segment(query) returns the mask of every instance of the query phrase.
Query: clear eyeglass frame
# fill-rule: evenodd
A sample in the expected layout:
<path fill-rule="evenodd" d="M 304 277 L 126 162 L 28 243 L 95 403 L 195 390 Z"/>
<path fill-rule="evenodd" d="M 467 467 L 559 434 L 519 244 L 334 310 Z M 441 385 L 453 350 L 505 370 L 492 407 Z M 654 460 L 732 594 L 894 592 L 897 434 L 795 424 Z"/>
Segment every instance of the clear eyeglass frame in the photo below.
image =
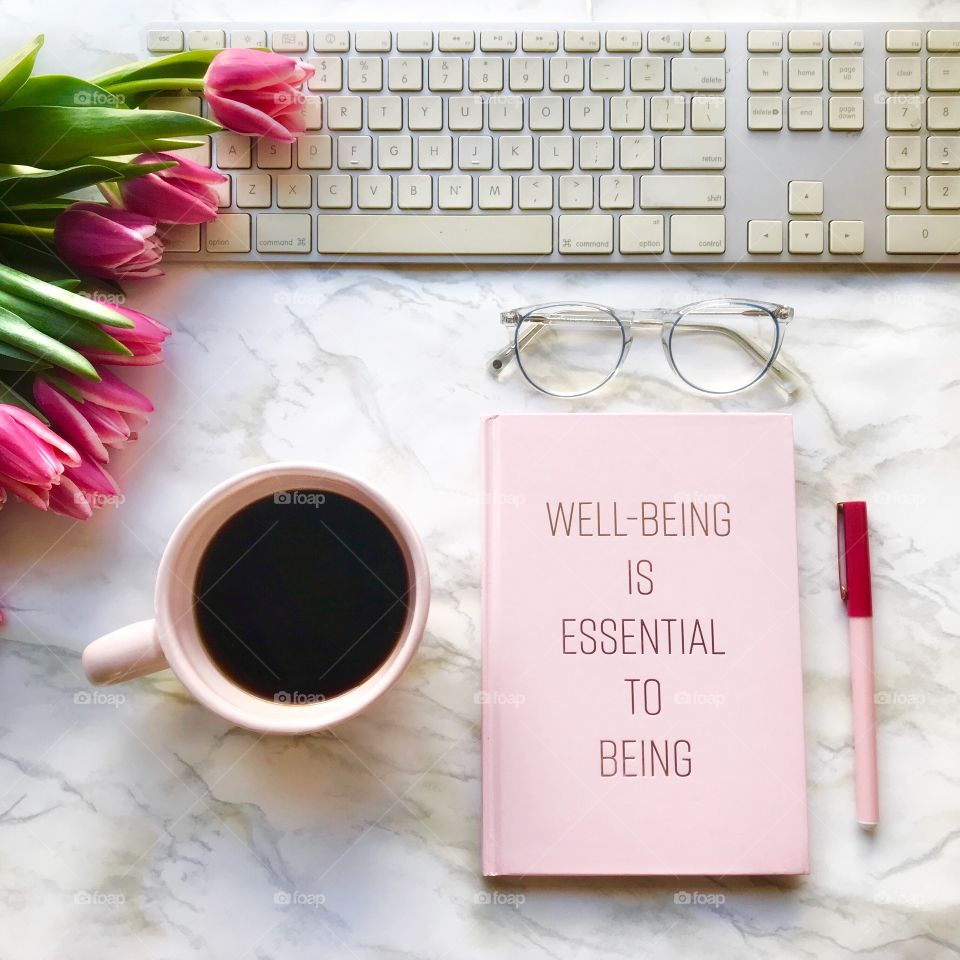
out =
<path fill-rule="evenodd" d="M 699 392 L 719 396 L 734 394 L 750 388 L 769 375 L 774 383 L 789 399 L 799 389 L 799 378 L 778 356 L 784 340 L 787 325 L 794 316 L 793 308 L 780 304 L 758 300 L 723 298 L 691 303 L 677 309 L 659 308 L 617 309 L 590 302 L 569 302 L 547 303 L 504 311 L 500 315 L 501 324 L 514 330 L 511 342 L 489 359 L 488 370 L 496 379 L 511 372 L 515 363 L 529 384 L 539 391 L 550 396 L 568 399 L 585 396 L 608 384 L 621 370 L 632 345 L 635 331 L 652 333 L 659 329 L 662 346 L 670 368 L 686 385 Z M 601 325 L 609 329 L 619 328 L 620 342 L 619 355 L 609 372 L 589 388 L 571 392 L 558 392 L 547 387 L 533 376 L 524 361 L 524 351 L 533 346 L 539 333 L 551 324 Z M 682 324 L 685 331 L 699 329 L 696 321 L 690 319 L 699 315 L 768 318 L 772 324 L 772 341 L 768 350 L 762 350 L 731 326 L 711 326 L 708 332 L 727 337 L 756 362 L 756 373 L 747 381 L 731 389 L 712 389 L 692 381 L 678 366 L 674 352 L 674 336 Z"/>

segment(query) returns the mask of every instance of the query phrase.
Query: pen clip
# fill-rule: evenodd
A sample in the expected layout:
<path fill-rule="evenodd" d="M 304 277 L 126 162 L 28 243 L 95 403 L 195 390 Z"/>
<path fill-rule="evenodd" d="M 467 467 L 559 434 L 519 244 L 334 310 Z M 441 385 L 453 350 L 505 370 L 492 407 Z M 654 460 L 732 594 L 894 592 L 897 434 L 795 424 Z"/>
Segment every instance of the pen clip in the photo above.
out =
<path fill-rule="evenodd" d="M 844 505 L 841 501 L 836 504 L 837 514 L 837 543 L 838 575 L 841 600 L 846 604 L 848 598 L 846 560 L 845 526 Z"/>

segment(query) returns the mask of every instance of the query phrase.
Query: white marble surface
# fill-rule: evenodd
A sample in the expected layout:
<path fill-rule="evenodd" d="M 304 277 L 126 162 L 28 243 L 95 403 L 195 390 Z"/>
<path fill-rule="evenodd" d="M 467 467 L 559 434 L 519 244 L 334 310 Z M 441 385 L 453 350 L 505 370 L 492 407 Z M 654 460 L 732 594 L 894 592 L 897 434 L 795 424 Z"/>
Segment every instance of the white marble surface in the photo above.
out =
<path fill-rule="evenodd" d="M 174 269 L 166 279 L 132 290 L 133 302 L 174 327 L 165 365 L 135 377 L 159 407 L 141 442 L 115 458 L 127 502 L 82 526 L 12 505 L 0 515 L 0 570 L 10 622 L 0 637 L 0 799 L 2 955 L 21 958 L 346 957 L 847 957 L 930 960 L 960 956 L 960 820 L 957 491 L 960 474 L 960 302 L 955 274 L 563 271 L 431 269 L 224 269 Z M 479 876 L 478 422 L 482 413 L 564 408 L 511 383 L 495 384 L 484 373 L 484 357 L 501 342 L 496 309 L 549 298 L 582 297 L 618 304 L 669 304 L 738 292 L 786 302 L 798 308 L 784 353 L 803 375 L 804 392 L 793 408 L 797 435 L 812 874 L 805 880 L 555 881 L 488 887 Z M 149 614 L 156 559 L 179 517 L 209 486 L 243 467 L 289 457 L 321 460 L 369 477 L 406 509 L 426 540 L 436 587 L 423 651 L 395 690 L 365 715 L 327 735 L 266 740 L 227 725 L 195 705 L 169 673 L 126 685 L 113 701 L 85 703 L 79 652 L 95 635 Z M 874 525 L 883 825 L 872 838 L 854 826 L 845 624 L 836 592 L 833 502 L 846 496 L 868 498 Z M 4 48 L 42 28 L 49 36 L 42 67 L 84 73 L 122 61 L 137 49 L 137 30 L 148 18 L 256 17 L 260 2 L 0 0 Z M 657 350 L 637 351 L 617 388 L 576 408 L 621 411 L 778 409 L 772 392 L 714 403 L 678 389 Z M 960 17 L 954 2 L 736 2 L 724 16 Z M 489 17 L 580 19 L 592 12 L 575 0 L 490 0 Z M 328 2 L 329 18 L 387 15 L 394 4 Z M 643 5 L 596 0 L 595 18 L 643 15 Z M 443 18 L 450 4 L 412 0 L 403 7 L 410 17 Z M 672 4 L 677 20 L 719 13 L 714 3 Z M 270 10 L 292 19 L 309 16 L 311 4 L 274 0 Z M 676 904 L 677 891 L 722 895 L 722 904 Z"/>

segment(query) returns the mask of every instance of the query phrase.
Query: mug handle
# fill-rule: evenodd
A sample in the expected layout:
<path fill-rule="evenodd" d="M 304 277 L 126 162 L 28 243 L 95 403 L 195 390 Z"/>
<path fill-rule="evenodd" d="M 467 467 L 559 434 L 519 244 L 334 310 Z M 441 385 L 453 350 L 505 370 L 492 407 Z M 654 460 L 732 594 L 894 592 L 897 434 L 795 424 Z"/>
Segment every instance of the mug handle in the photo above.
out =
<path fill-rule="evenodd" d="M 82 655 L 82 665 L 88 679 L 95 685 L 113 684 L 145 676 L 167 668 L 168 665 L 157 636 L 155 620 L 150 619 L 129 625 L 96 639 L 85 648 Z"/>

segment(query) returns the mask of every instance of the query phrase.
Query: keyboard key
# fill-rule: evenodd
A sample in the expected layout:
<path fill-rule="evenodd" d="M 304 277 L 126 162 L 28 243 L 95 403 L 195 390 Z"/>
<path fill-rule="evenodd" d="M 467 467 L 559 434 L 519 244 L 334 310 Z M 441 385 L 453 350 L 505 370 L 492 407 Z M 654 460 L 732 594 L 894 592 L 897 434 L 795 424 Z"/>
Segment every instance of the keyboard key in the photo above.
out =
<path fill-rule="evenodd" d="M 519 205 L 521 209 L 550 209 L 553 205 L 553 182 L 550 176 L 521 176 L 519 180 Z"/>
<path fill-rule="evenodd" d="M 927 102 L 927 128 L 932 131 L 955 131 L 960 130 L 960 97 L 930 96 Z"/>
<path fill-rule="evenodd" d="M 521 57 L 510 57 L 509 66 L 509 85 L 511 90 L 517 92 L 538 92 L 543 90 L 544 84 L 544 60 L 539 57 Z"/>
<path fill-rule="evenodd" d="M 584 87 L 584 59 L 579 57 L 551 57 L 549 64 L 549 86 L 552 91 L 581 91 Z"/>
<path fill-rule="evenodd" d="M 339 136 L 337 140 L 337 160 L 339 169 L 372 169 L 372 138 L 368 136 Z"/>
<path fill-rule="evenodd" d="M 316 135 L 300 135 L 297 140 L 297 166 L 301 169 L 330 169 L 332 165 L 332 138 L 328 135 L 318 134 Z"/>
<path fill-rule="evenodd" d="M 397 34 L 397 51 L 403 53 L 412 53 L 431 52 L 433 48 L 433 33 L 429 30 L 399 30 Z"/>
<path fill-rule="evenodd" d="M 522 47 L 525 52 L 555 52 L 558 48 L 558 35 L 556 30 L 529 30 L 522 33 Z"/>
<path fill-rule="evenodd" d="M 308 79 L 307 86 L 310 91 L 321 92 L 333 92 L 342 90 L 342 59 L 337 57 L 310 58 L 309 63 L 315 70 L 314 75 Z"/>
<path fill-rule="evenodd" d="M 265 30 L 237 30 L 230 33 L 230 46 L 236 48 L 246 49 L 267 47 L 267 36 Z"/>
<path fill-rule="evenodd" d="M 263 169 L 288 169 L 292 164 L 292 157 L 291 144 L 267 138 L 262 138 L 257 141 L 256 160 L 257 166 Z"/>
<path fill-rule="evenodd" d="M 531 170 L 533 166 L 533 146 L 534 142 L 532 136 L 500 136 L 498 140 L 498 164 L 502 170 Z"/>
<path fill-rule="evenodd" d="M 780 53 L 783 48 L 783 33 L 778 30 L 752 30 L 748 32 L 747 45 L 748 51 L 752 53 Z"/>
<path fill-rule="evenodd" d="M 725 250 L 725 217 L 721 215 L 675 215 L 670 218 L 670 249 L 672 254 L 723 254 Z"/>
<path fill-rule="evenodd" d="M 788 188 L 788 212 L 792 215 L 814 214 L 819 215 L 823 213 L 824 206 L 823 193 L 823 183 L 819 181 L 790 181 Z"/>
<path fill-rule="evenodd" d="M 389 209 L 392 205 L 392 177 L 380 175 L 360 175 L 357 180 L 357 206 L 361 209 Z"/>
<path fill-rule="evenodd" d="M 477 190 L 478 194 L 478 205 L 480 209 L 511 209 L 513 205 L 513 182 L 511 176 L 480 176 L 478 180 Z"/>
<path fill-rule="evenodd" d="M 664 59 L 657 57 L 633 57 L 631 61 L 631 90 L 636 91 L 663 91 L 665 86 L 665 76 Z"/>
<path fill-rule="evenodd" d="M 413 138 L 406 135 L 380 136 L 378 140 L 378 167 L 382 170 L 408 170 L 413 168 Z"/>
<path fill-rule="evenodd" d="M 642 130 L 644 126 L 644 101 L 643 97 L 624 96 L 610 98 L 610 126 L 612 130 Z"/>
<path fill-rule="evenodd" d="M 822 30 L 802 29 L 790 31 L 788 35 L 788 48 L 791 53 L 820 53 L 823 49 L 823 35 Z"/>
<path fill-rule="evenodd" d="M 472 52 L 475 48 L 475 36 L 474 31 L 466 30 L 444 30 L 439 32 L 438 47 L 441 52 Z"/>
<path fill-rule="evenodd" d="M 350 47 L 350 36 L 348 31 L 344 30 L 329 30 L 327 31 L 318 31 L 314 33 L 314 50 L 321 53 L 332 53 L 349 51 Z"/>
<path fill-rule="evenodd" d="M 920 52 L 922 48 L 922 31 L 913 29 L 895 29 L 887 31 L 885 36 L 886 48 L 887 52 Z"/>
<path fill-rule="evenodd" d="M 328 125 L 331 130 L 359 130 L 362 126 L 362 101 L 359 97 L 343 96 L 330 96 L 327 100 L 327 119 Z"/>
<path fill-rule="evenodd" d="M 864 89 L 864 66 L 862 57 L 844 58 L 834 57 L 829 60 L 829 86 L 831 91 L 844 92 L 858 92 Z"/>
<path fill-rule="evenodd" d="M 369 98 L 367 103 L 368 115 L 368 125 L 371 130 L 380 131 L 387 131 L 400 130 L 402 126 L 403 111 L 402 106 L 403 102 L 400 97 L 390 96 L 375 96 Z"/>
<path fill-rule="evenodd" d="M 812 57 L 790 57 L 788 65 L 788 89 L 793 92 L 817 92 L 823 90 L 823 59 Z"/>
<path fill-rule="evenodd" d="M 927 58 L 927 89 L 932 92 L 937 91 L 960 91 L 960 57 L 946 57 L 939 56 Z"/>
<path fill-rule="evenodd" d="M 823 100 L 819 97 L 790 97 L 788 101 L 788 126 L 790 130 L 801 131 L 817 131 L 823 129 Z"/>
<path fill-rule="evenodd" d="M 829 249 L 832 254 L 847 255 L 863 255 L 865 248 L 865 233 L 863 221 L 844 221 L 836 220 L 830 222 L 829 231 Z"/>
<path fill-rule="evenodd" d="M 222 213 L 216 219 L 205 224 L 205 245 L 208 253 L 248 253 L 251 249 L 251 218 L 249 214 Z"/>
<path fill-rule="evenodd" d="M 725 165 L 725 138 L 721 136 L 663 136 L 660 141 L 661 151 L 660 167 L 665 170 L 695 170 L 699 169 L 714 170 L 723 169 Z"/>
<path fill-rule="evenodd" d="M 927 177 L 927 207 L 931 210 L 960 210 L 960 177 L 953 175 L 935 175 Z"/>
<path fill-rule="evenodd" d="M 783 101 L 781 97 L 749 97 L 748 102 L 748 129 L 753 130 L 781 130 L 783 125 Z"/>
<path fill-rule="evenodd" d="M 458 57 L 431 57 L 428 62 L 428 86 L 431 91 L 449 91 L 458 92 L 463 89 L 463 60 Z"/>
<path fill-rule="evenodd" d="M 641 170 L 654 169 L 654 138 L 649 136 L 640 137 L 621 137 L 620 144 L 620 167 L 624 170 Z"/>
<path fill-rule="evenodd" d="M 147 32 L 147 50 L 152 53 L 166 53 L 179 52 L 183 51 L 184 40 L 182 30 L 152 30 Z"/>
<path fill-rule="evenodd" d="M 407 120 L 409 128 L 414 131 L 438 131 L 442 129 L 443 110 L 442 108 L 443 102 L 441 98 L 432 96 L 409 97 Z"/>
<path fill-rule="evenodd" d="M 594 206 L 593 186 L 593 179 L 589 176 L 560 176 L 559 181 L 559 205 L 561 209 L 577 209 L 588 210 Z"/>
<path fill-rule="evenodd" d="M 619 218 L 619 244 L 620 252 L 624 254 L 659 254 L 664 252 L 664 217 L 660 215 L 624 215 Z"/>
<path fill-rule="evenodd" d="M 690 30 L 689 43 L 691 52 L 724 52 L 726 45 L 726 35 L 724 31 L 716 30 Z"/>
<path fill-rule="evenodd" d="M 501 96 L 490 99 L 488 110 L 488 126 L 491 131 L 517 131 L 523 129 L 523 98 L 516 96 Z"/>
<path fill-rule="evenodd" d="M 566 52 L 597 52 L 600 48 L 600 35 L 599 31 L 585 31 L 577 30 L 564 32 L 564 48 Z"/>
<path fill-rule="evenodd" d="M 491 170 L 493 166 L 493 139 L 488 136 L 463 136 L 458 139 L 458 165 L 461 170 Z"/>
<path fill-rule="evenodd" d="M 829 126 L 831 130 L 844 131 L 861 131 L 864 126 L 864 103 L 862 98 L 856 97 L 831 97 L 829 104 Z"/>
<path fill-rule="evenodd" d="M 778 220 L 750 220 L 748 224 L 748 252 L 752 254 L 781 254 L 783 250 L 783 223 Z"/>
<path fill-rule="evenodd" d="M 605 209 L 632 209 L 634 204 L 634 180 L 632 176 L 614 175 L 601 175 L 600 180 L 600 208 Z"/>
<path fill-rule="evenodd" d="M 647 39 L 647 49 L 651 52 L 682 52 L 684 48 L 684 36 L 683 31 L 677 30 L 672 31 L 649 31 Z"/>
<path fill-rule="evenodd" d="M 225 131 L 215 134 L 216 158 L 218 167 L 223 170 L 244 169 L 249 169 L 251 165 L 251 137 Z"/>
<path fill-rule="evenodd" d="M 307 31 L 301 30 L 293 31 L 274 31 L 272 35 L 272 47 L 275 52 L 284 53 L 295 53 L 306 52 L 309 47 L 309 39 Z"/>
<path fill-rule="evenodd" d="M 469 59 L 468 84 L 470 90 L 489 92 L 502 90 L 504 83 L 503 58 L 497 57 L 475 57 Z"/>
<path fill-rule="evenodd" d="M 334 214 L 317 217 L 317 248 L 319 252 L 331 254 L 418 255 L 453 256 L 478 255 L 547 255 L 553 251 L 553 218 L 549 215 L 412 215 L 401 217 L 385 214 Z"/>
<path fill-rule="evenodd" d="M 676 57 L 671 62 L 671 86 L 674 91 L 683 92 L 697 92 L 701 91 L 716 92 L 725 90 L 725 60 L 721 58 L 688 58 Z"/>
<path fill-rule="evenodd" d="M 911 92 L 920 90 L 923 82 L 923 69 L 922 60 L 917 57 L 891 57 L 886 60 L 886 90 L 893 92 Z"/>
<path fill-rule="evenodd" d="M 312 202 L 311 191 L 312 180 L 309 174 L 288 174 L 277 176 L 276 181 L 276 205 L 281 208 L 310 208 Z"/>
<path fill-rule="evenodd" d="M 453 139 L 449 136 L 421 136 L 418 140 L 418 164 L 421 170 L 448 170 L 453 168 Z"/>
<path fill-rule="evenodd" d="M 931 170 L 960 170 L 960 137 L 950 136 L 930 136 L 927 141 L 927 167 Z M 917 166 L 912 169 L 919 169 L 919 139 L 917 139 Z"/>
<path fill-rule="evenodd" d="M 388 89 L 392 91 L 412 91 L 417 92 L 423 89 L 423 81 L 422 60 L 418 57 L 390 57 L 388 64 Z"/>
<path fill-rule="evenodd" d="M 888 209 L 919 209 L 922 204 L 922 178 L 918 176 L 908 176 L 896 175 L 886 177 L 886 205 Z"/>
<path fill-rule="evenodd" d="M 558 249 L 561 254 L 607 254 L 613 252 L 613 217 L 609 215 L 561 215 L 559 219 L 559 234 Z"/>
<path fill-rule="evenodd" d="M 708 175 L 675 175 L 669 176 L 645 175 L 640 178 L 640 207 L 644 209 L 674 208 L 679 209 L 700 209 L 722 208 L 725 204 L 725 177 Z"/>
<path fill-rule="evenodd" d="M 397 182 L 397 203 L 399 209 L 430 209 L 432 205 L 432 189 L 433 181 L 430 176 L 414 175 L 400 175 Z"/>
<path fill-rule="evenodd" d="M 960 52 L 960 30 L 956 29 L 941 28 L 929 30 L 927 34 L 927 50 L 932 53 L 947 52 Z"/>
<path fill-rule="evenodd" d="M 791 254 L 812 255 L 822 254 L 824 249 L 824 238 L 823 223 L 819 221 L 790 221 L 788 231 L 788 249 Z"/>
<path fill-rule="evenodd" d="M 237 175 L 236 180 L 236 206 L 240 208 L 268 208 L 272 203 L 271 192 L 272 181 L 270 174 L 252 174 L 248 175 Z"/>
<path fill-rule="evenodd" d="M 782 90 L 783 84 L 783 61 L 779 58 L 763 58 L 755 57 L 748 60 L 748 90 L 756 92 L 774 92 Z"/>
<path fill-rule="evenodd" d="M 201 29 L 199 30 L 191 30 L 188 35 L 189 47 L 192 50 L 215 50 L 224 49 L 226 44 L 225 34 L 223 30 L 211 29 Z"/>
<path fill-rule="evenodd" d="M 696 96 L 691 99 L 691 126 L 694 131 L 709 131 L 724 130 L 726 125 L 725 116 L 726 100 L 722 97 Z"/>
<path fill-rule="evenodd" d="M 457 132 L 482 130 L 483 124 L 483 98 L 475 96 L 451 97 L 448 102 L 448 125 L 451 130 Z"/>
<path fill-rule="evenodd" d="M 571 129 L 576 131 L 591 130 L 602 130 L 604 125 L 604 100 L 600 97 L 571 97 L 569 101 L 569 115 L 568 122 Z"/>
<path fill-rule="evenodd" d="M 685 123 L 685 101 L 683 96 L 655 96 L 650 99 L 650 125 L 652 130 L 683 130 Z"/>
<path fill-rule="evenodd" d="M 611 170 L 614 165 L 614 137 L 603 135 L 605 136 L 585 136 L 580 138 L 579 147 L 579 164 L 582 170 Z"/>
<path fill-rule="evenodd" d="M 530 120 L 530 129 L 536 131 L 555 131 L 562 130 L 564 118 L 563 100 L 558 97 L 532 97 L 529 104 Z"/>
<path fill-rule="evenodd" d="M 886 217 L 886 251 L 890 254 L 903 254 L 936 255 L 960 253 L 960 216 L 940 214 L 932 216 L 918 215 L 890 215 Z"/>
<path fill-rule="evenodd" d="M 312 218 L 311 214 L 261 214 L 257 216 L 256 231 L 256 245 L 258 253 L 287 253 L 306 254 L 311 251 Z"/>
<path fill-rule="evenodd" d="M 886 138 L 886 168 L 892 170 L 919 170 L 921 165 L 922 149 L 922 140 L 918 137 L 891 136 Z M 930 138 L 931 142 L 937 138 Z"/>
<path fill-rule="evenodd" d="M 629 53 L 642 51 L 643 45 L 643 35 L 641 31 L 630 30 L 626 31 L 607 31 L 605 38 L 606 51 L 613 53 Z"/>
<path fill-rule="evenodd" d="M 480 39 L 480 46 L 482 52 L 515 52 L 517 45 L 517 39 L 516 32 L 511 30 L 486 30 L 481 32 Z"/>
<path fill-rule="evenodd" d="M 922 98 L 918 96 L 900 95 L 893 97 L 888 97 L 885 104 L 886 126 L 887 130 L 896 131 L 919 131 L 922 123 Z"/>
<path fill-rule="evenodd" d="M 305 131 L 319 130 L 322 126 L 323 104 L 322 98 L 315 96 L 305 96 L 302 101 L 301 106 L 301 113 L 303 120 Z"/>
<path fill-rule="evenodd" d="M 321 175 L 316 178 L 317 204 L 320 209 L 348 209 L 352 204 L 352 181 L 349 175 Z"/>
<path fill-rule="evenodd" d="M 540 138 L 539 153 L 539 165 L 542 170 L 571 170 L 573 166 L 574 146 L 572 136 L 544 136 Z"/>
<path fill-rule="evenodd" d="M 839 29 L 829 31 L 828 43 L 830 52 L 836 53 L 855 52 L 862 52 L 864 48 L 864 31 L 859 29 Z"/>
<path fill-rule="evenodd" d="M 161 237 L 163 242 L 165 254 L 175 252 L 196 253 L 200 252 L 200 226 L 196 224 L 171 225 L 161 229 Z"/>
<path fill-rule="evenodd" d="M 610 92 L 623 90 L 625 86 L 625 63 L 622 57 L 596 57 L 591 59 L 589 71 L 590 79 L 590 89 L 594 91 Z"/>
<path fill-rule="evenodd" d="M 371 53 L 390 52 L 392 40 L 390 31 L 374 30 L 357 30 L 355 36 L 355 48 L 358 53 Z"/>
<path fill-rule="evenodd" d="M 378 57 L 351 57 L 348 61 L 348 88 L 352 91 L 359 92 L 380 91 L 383 86 L 383 61 Z"/>

